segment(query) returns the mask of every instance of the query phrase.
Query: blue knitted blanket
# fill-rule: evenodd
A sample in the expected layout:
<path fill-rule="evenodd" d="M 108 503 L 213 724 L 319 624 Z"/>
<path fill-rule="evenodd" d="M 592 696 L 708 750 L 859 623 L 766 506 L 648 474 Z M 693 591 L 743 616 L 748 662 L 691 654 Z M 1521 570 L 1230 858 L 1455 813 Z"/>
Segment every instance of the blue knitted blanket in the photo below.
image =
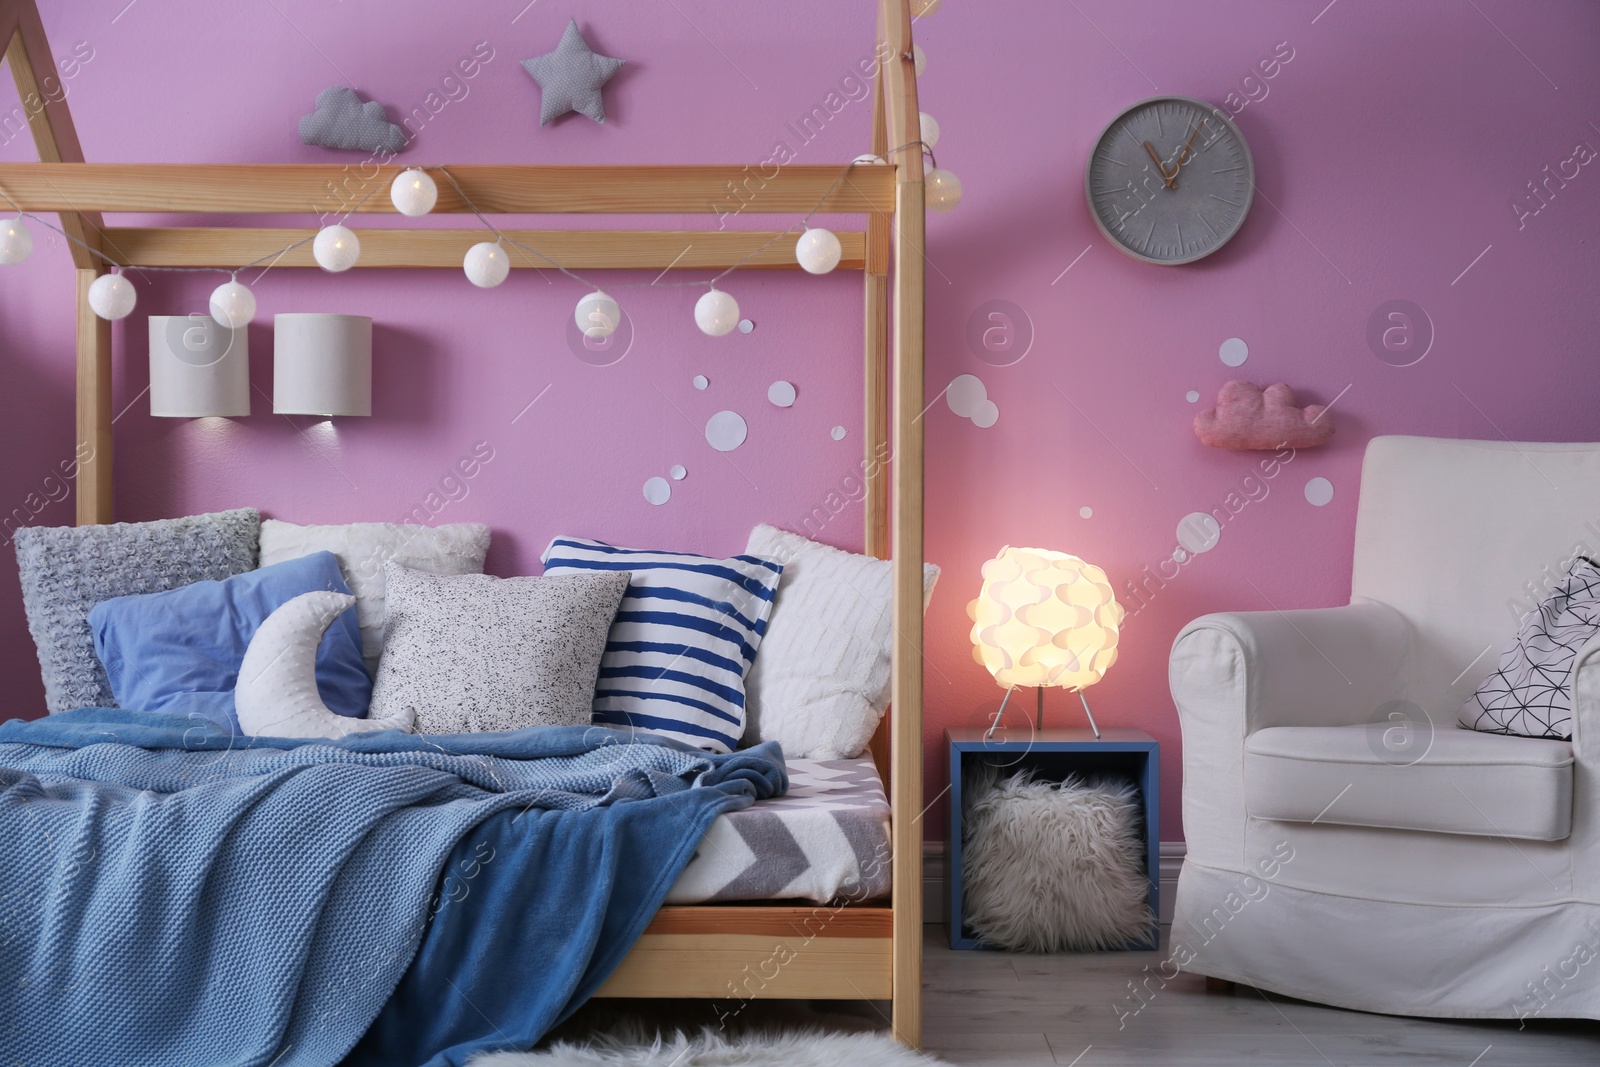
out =
<path fill-rule="evenodd" d="M 293 1067 L 334 1064 L 459 1066 L 475 1051 L 529 1047 L 598 988 L 639 937 L 716 815 L 785 790 L 782 755 L 773 744 L 721 757 L 600 727 L 544 728 L 496 734 L 420 737 L 389 732 L 331 741 L 232 738 L 207 722 L 137 712 L 89 709 L 0 727 L 0 1063 Z"/>

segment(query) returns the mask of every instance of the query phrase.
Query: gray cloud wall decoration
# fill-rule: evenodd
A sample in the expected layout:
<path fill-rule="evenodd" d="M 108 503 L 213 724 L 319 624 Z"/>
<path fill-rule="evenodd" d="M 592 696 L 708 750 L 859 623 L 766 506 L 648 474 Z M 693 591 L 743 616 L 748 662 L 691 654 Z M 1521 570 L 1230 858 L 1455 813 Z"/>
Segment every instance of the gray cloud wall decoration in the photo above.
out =
<path fill-rule="evenodd" d="M 344 150 L 399 153 L 407 143 L 406 131 L 400 126 L 389 122 L 383 105 L 374 101 L 362 102 L 354 90 L 340 86 L 327 88 L 318 94 L 314 112 L 301 117 L 299 124 L 299 137 L 304 144 Z"/>

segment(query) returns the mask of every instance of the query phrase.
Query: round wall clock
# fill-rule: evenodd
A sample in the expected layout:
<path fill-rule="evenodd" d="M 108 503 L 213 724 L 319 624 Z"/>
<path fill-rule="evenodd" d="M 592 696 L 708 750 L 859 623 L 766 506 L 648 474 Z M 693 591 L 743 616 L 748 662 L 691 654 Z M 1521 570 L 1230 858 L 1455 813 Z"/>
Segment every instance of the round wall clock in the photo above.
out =
<path fill-rule="evenodd" d="M 1106 237 L 1126 254 L 1145 262 L 1172 266 L 1192 262 L 1216 251 L 1239 230 L 1252 203 L 1255 180 L 1252 156 L 1239 130 L 1221 110 L 1202 101 L 1182 96 L 1162 96 L 1135 103 L 1109 124 L 1093 148 L 1086 167 L 1085 189 L 1090 212 Z"/>

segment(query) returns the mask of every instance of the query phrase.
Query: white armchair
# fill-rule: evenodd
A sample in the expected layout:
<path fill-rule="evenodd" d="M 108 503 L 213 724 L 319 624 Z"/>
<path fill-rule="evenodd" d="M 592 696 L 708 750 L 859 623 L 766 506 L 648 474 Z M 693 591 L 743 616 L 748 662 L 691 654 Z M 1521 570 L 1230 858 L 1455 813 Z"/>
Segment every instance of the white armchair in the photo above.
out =
<path fill-rule="evenodd" d="M 1179 882 L 1172 939 L 1175 961 L 1186 970 L 1338 1006 L 1397 1014 L 1478 1018 L 1600 1017 L 1600 639 L 1581 649 L 1573 670 L 1574 718 L 1572 742 L 1488 735 L 1457 728 L 1457 710 L 1495 666 L 1519 619 L 1577 553 L 1600 558 L 1600 444 L 1522 444 L 1386 437 L 1371 441 L 1363 465 L 1350 605 L 1326 609 L 1210 614 L 1183 628 L 1170 655 L 1170 684 L 1182 723 L 1186 858 Z"/>

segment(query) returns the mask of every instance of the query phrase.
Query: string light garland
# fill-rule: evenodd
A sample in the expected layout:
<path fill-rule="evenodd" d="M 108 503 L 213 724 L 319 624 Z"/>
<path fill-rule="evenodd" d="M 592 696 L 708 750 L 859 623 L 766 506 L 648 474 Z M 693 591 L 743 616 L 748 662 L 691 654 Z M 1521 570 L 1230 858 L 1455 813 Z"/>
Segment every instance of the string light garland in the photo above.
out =
<path fill-rule="evenodd" d="M 397 210 L 410 218 L 429 214 L 436 204 L 438 192 L 436 182 L 420 167 L 411 167 L 402 172 L 391 185 L 391 200 Z"/>
<path fill-rule="evenodd" d="M 210 296 L 209 309 L 211 317 L 221 324 L 231 329 L 239 329 L 247 325 L 254 317 L 257 307 L 256 299 L 249 288 L 238 282 L 235 275 L 231 280 L 215 289 Z"/>
<path fill-rule="evenodd" d="M 360 255 L 360 237 L 343 223 L 378 190 L 376 185 L 336 223 L 237 268 L 140 266 L 131 268 L 34 214 L 26 212 L 1 189 L 0 197 L 19 212 L 16 218 L 0 224 L 0 264 L 22 263 L 32 253 L 33 239 L 24 219 L 32 219 L 112 266 L 112 270 L 92 283 L 86 298 L 93 313 L 112 322 L 129 316 L 137 303 L 137 292 L 124 270 L 186 273 L 209 272 L 228 274 L 229 280 L 210 293 L 210 316 L 223 325 L 238 330 L 253 320 L 258 304 L 249 287 L 237 280 L 240 272 L 264 263 L 268 264 L 256 281 L 292 250 L 311 241 L 313 258 L 323 269 L 337 274 L 355 267 Z M 707 288 L 694 307 L 697 326 L 711 337 L 727 336 L 739 325 L 740 311 L 736 298 L 715 286 L 779 241 L 800 231 L 795 251 L 796 262 L 809 273 L 824 274 L 834 270 L 842 258 L 842 246 L 836 233 L 810 224 L 855 166 L 885 165 L 884 158 L 867 153 L 848 163 L 802 220 L 772 237 L 708 281 L 627 284 L 612 288 Z M 497 240 L 475 243 L 463 259 L 463 269 L 471 284 L 490 289 L 506 281 L 511 264 L 506 245 L 521 250 L 592 290 L 575 305 L 574 320 L 586 337 L 597 340 L 611 335 L 621 323 L 622 309 L 614 297 L 541 251 L 502 232 L 477 207 L 445 166 L 433 168 L 447 180 L 470 211 Z M 413 217 L 427 214 L 437 204 L 438 186 L 423 167 L 410 167 L 400 173 L 389 186 L 392 203 L 401 213 Z M 890 150 L 888 154 L 919 145 L 925 154 L 925 203 L 930 210 L 947 213 L 961 201 L 961 183 L 952 172 L 938 168 L 927 137 Z M 938 136 L 937 124 L 923 114 L 923 130 Z"/>
<path fill-rule="evenodd" d="M 620 307 L 616 300 L 603 291 L 598 290 L 580 299 L 575 310 L 575 322 L 585 337 L 591 340 L 601 340 L 612 335 L 620 324 L 621 316 Z"/>
<path fill-rule="evenodd" d="M 808 228 L 796 244 L 796 259 L 802 268 L 812 274 L 826 274 L 835 269 L 842 258 L 842 245 L 835 233 L 823 228 Z"/>
<path fill-rule="evenodd" d="M 101 318 L 112 321 L 124 319 L 133 311 L 136 304 L 137 295 L 131 283 L 120 273 L 109 273 L 99 277 L 90 285 L 87 295 L 87 300 L 92 311 Z"/>
<path fill-rule="evenodd" d="M 33 241 L 31 233 L 23 223 L 23 216 L 19 214 L 17 218 L 6 223 L 0 229 L 0 264 L 17 264 L 27 260 L 33 249 Z"/>
<path fill-rule="evenodd" d="M 348 270 L 356 265 L 360 254 L 360 240 L 354 232 L 341 224 L 332 224 L 319 231 L 313 242 L 313 255 L 318 265 L 329 272 L 338 273 Z"/>
<path fill-rule="evenodd" d="M 493 288 L 504 282 L 509 274 L 510 264 L 508 255 L 498 242 L 481 242 L 472 246 L 464 256 L 463 269 L 468 280 L 474 285 L 481 288 Z"/>

